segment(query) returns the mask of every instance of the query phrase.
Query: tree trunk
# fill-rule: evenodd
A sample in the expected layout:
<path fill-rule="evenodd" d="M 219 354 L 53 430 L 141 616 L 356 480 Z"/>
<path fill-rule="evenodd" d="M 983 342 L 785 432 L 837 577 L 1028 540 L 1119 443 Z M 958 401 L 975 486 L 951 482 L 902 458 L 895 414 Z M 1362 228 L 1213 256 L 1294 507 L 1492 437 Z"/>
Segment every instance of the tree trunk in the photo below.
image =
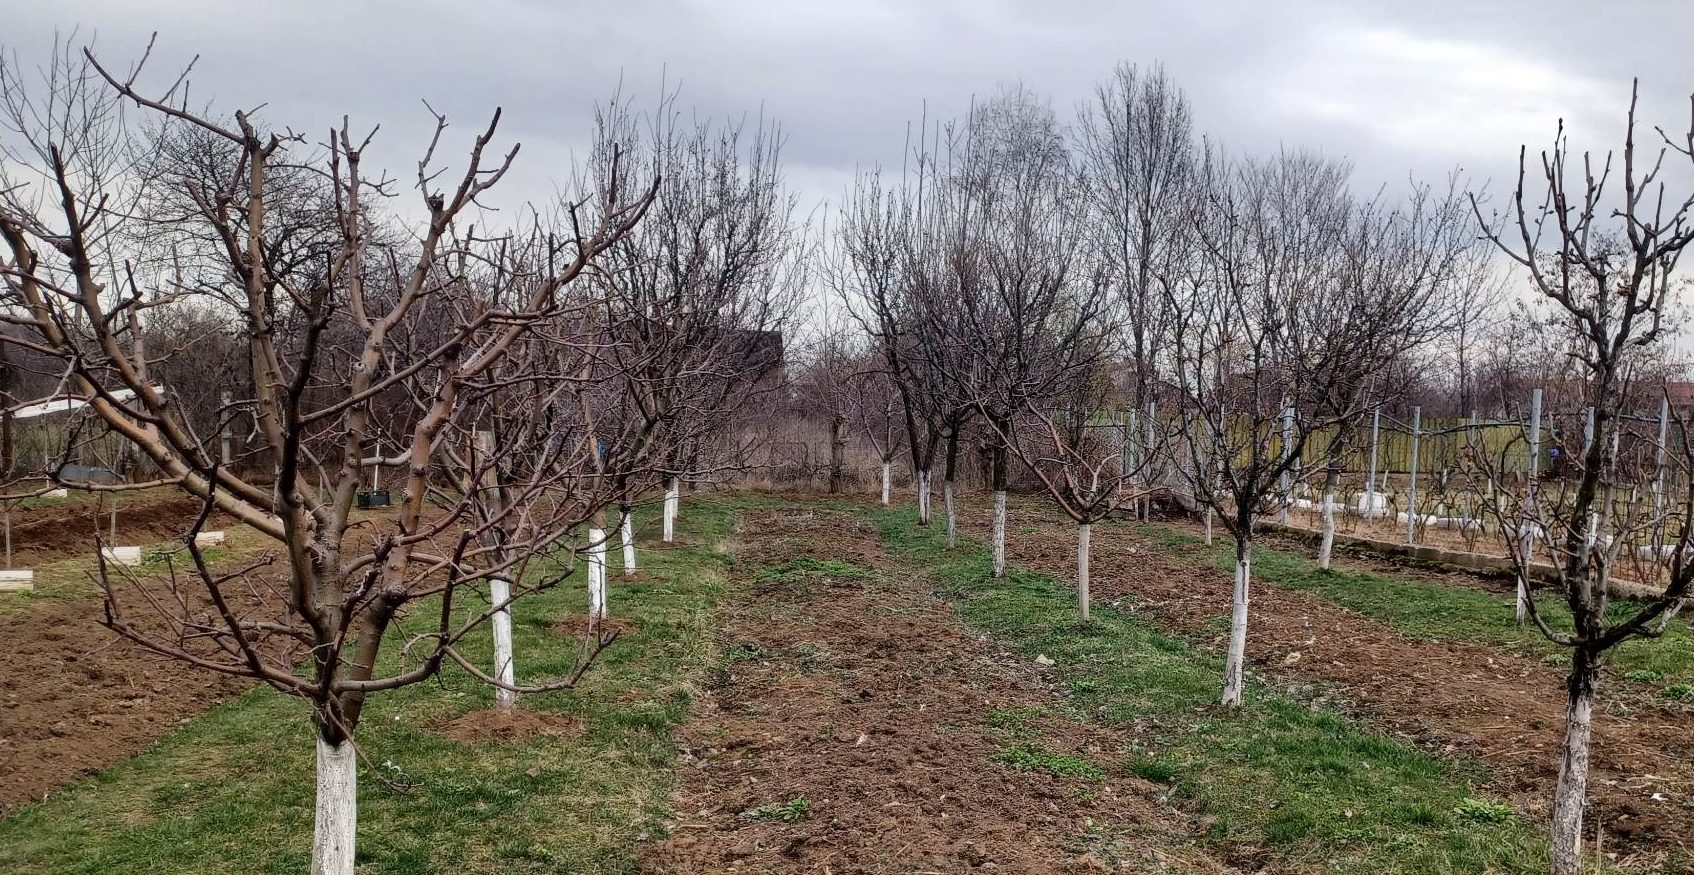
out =
<path fill-rule="evenodd" d="M 1079 616 L 1080 620 L 1085 623 L 1090 620 L 1090 603 L 1089 558 L 1091 538 L 1091 524 L 1084 523 L 1078 525 L 1077 540 L 1077 581 Z"/>
<path fill-rule="evenodd" d="M 1005 418 L 998 417 L 993 420 L 994 425 L 993 432 L 995 436 L 991 454 L 991 476 L 994 492 L 993 561 L 993 576 L 997 579 L 1005 577 L 1008 471 L 1008 451 L 1007 440 L 1008 424 Z"/>
<path fill-rule="evenodd" d="M 994 514 L 992 538 L 993 562 L 993 576 L 997 579 L 1005 577 L 1006 561 L 1007 492 L 1000 488 L 994 492 Z"/>
<path fill-rule="evenodd" d="M 1592 706 L 1599 666 L 1599 656 L 1577 647 L 1572 654 L 1572 668 L 1567 680 L 1567 720 L 1561 765 L 1554 796 L 1551 823 L 1550 846 L 1553 875 L 1582 875 L 1581 848 L 1592 723 Z"/>
<path fill-rule="evenodd" d="M 957 536 L 957 519 L 954 490 L 954 482 L 950 479 L 943 482 L 943 493 L 946 517 L 946 543 L 948 549 L 952 549 L 956 546 Z"/>
<path fill-rule="evenodd" d="M 927 468 L 917 472 L 917 490 L 919 521 L 919 526 L 928 526 L 930 522 L 930 472 Z"/>
<path fill-rule="evenodd" d="M 355 748 L 350 738 L 334 743 L 327 742 L 319 732 L 316 743 L 317 755 L 316 802 L 312 875 L 353 875 L 357 817 L 357 757 Z"/>
<path fill-rule="evenodd" d="M 838 415 L 831 419 L 830 444 L 830 466 L 828 491 L 831 495 L 841 492 L 844 476 L 846 441 L 845 433 L 846 417 Z"/>
<path fill-rule="evenodd" d="M 635 543 L 633 533 L 632 511 L 626 506 L 621 510 L 620 529 L 623 553 L 624 574 L 632 575 L 637 571 Z"/>
<path fill-rule="evenodd" d="M 669 481 L 663 505 L 662 540 L 667 543 L 674 542 L 674 525 L 678 510 L 680 495 L 677 477 L 672 477 Z"/>
<path fill-rule="evenodd" d="M 1213 519 L 1214 513 L 1212 509 L 1208 507 L 1204 514 L 1204 545 L 1208 547 L 1213 546 Z"/>
<path fill-rule="evenodd" d="M 1234 579 L 1229 646 L 1226 663 L 1224 688 L 1221 704 L 1226 707 L 1237 708 L 1242 704 L 1251 570 L 1251 543 L 1243 540 L 1237 540 L 1237 562 Z"/>
<path fill-rule="evenodd" d="M 1331 467 L 1327 472 L 1321 499 L 1322 533 L 1317 560 L 1318 568 L 1328 570 L 1331 566 L 1331 558 L 1336 531 L 1336 523 L 1334 509 L 1334 502 L 1339 480 L 1339 468 Z"/>
<path fill-rule="evenodd" d="M 509 580 L 495 577 L 489 579 L 490 597 L 496 609 L 491 618 L 495 665 L 495 677 L 503 686 L 515 686 L 515 671 L 511 613 L 508 606 L 511 599 Z M 505 709 L 514 708 L 518 695 L 512 690 L 497 686 L 495 690 L 496 706 Z"/>
<path fill-rule="evenodd" d="M 891 494 L 891 462 L 887 460 L 882 461 L 881 471 L 882 477 L 881 482 L 882 486 L 881 493 L 881 503 L 884 507 L 890 504 Z"/>
<path fill-rule="evenodd" d="M 589 627 L 591 631 L 597 631 L 601 620 L 607 616 L 606 583 L 606 568 L 607 536 L 605 530 L 591 527 L 588 531 L 588 553 Z"/>
<path fill-rule="evenodd" d="M 946 453 L 944 473 L 943 493 L 946 517 L 946 546 L 950 550 L 956 547 L 957 537 L 957 519 L 955 503 L 955 485 L 959 428 L 956 422 L 949 430 Z"/>

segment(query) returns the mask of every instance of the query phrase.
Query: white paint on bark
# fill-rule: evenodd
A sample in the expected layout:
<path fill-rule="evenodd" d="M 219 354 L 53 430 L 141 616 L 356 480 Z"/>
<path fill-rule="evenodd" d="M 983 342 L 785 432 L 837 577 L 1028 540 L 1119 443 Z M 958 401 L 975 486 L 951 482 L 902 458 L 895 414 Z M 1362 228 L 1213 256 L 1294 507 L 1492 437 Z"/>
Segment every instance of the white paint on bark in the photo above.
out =
<path fill-rule="evenodd" d="M 1552 875 L 1582 875 L 1581 847 L 1592 722 L 1592 684 L 1582 684 L 1568 704 L 1563 756 L 1553 803 L 1551 840 Z"/>
<path fill-rule="evenodd" d="M 1240 548 L 1234 579 L 1232 610 L 1229 645 L 1226 663 L 1224 688 L 1221 704 L 1226 707 L 1240 707 L 1243 697 L 1245 650 L 1246 645 L 1251 567 L 1251 546 Z"/>
<path fill-rule="evenodd" d="M 633 536 L 633 529 L 632 514 L 625 510 L 621 515 L 620 530 L 623 552 L 623 564 L 625 574 L 633 574 L 637 571 L 635 542 Z"/>
<path fill-rule="evenodd" d="M 954 481 L 946 480 L 943 485 L 943 491 L 946 519 L 946 545 L 950 550 L 956 546 L 957 523 L 954 489 Z"/>
<path fill-rule="evenodd" d="M 1331 560 L 1336 530 L 1335 507 L 1335 492 L 1333 488 L 1327 488 L 1323 494 L 1322 501 L 1322 532 L 1317 561 L 1318 568 L 1328 570 L 1331 566 Z"/>
<path fill-rule="evenodd" d="M 1005 577 L 1006 559 L 1007 492 L 1003 490 L 996 490 L 994 494 L 994 516 L 992 538 L 993 562 L 993 577 L 998 578 Z"/>
<path fill-rule="evenodd" d="M 606 532 L 598 528 L 590 528 L 588 532 L 588 578 L 590 621 L 590 626 L 597 626 L 599 621 L 608 616 L 606 594 Z"/>
<path fill-rule="evenodd" d="M 890 505 L 891 495 L 891 463 L 886 461 L 881 464 L 881 504 L 885 506 Z"/>
<path fill-rule="evenodd" d="M 511 613 L 509 609 L 511 598 L 509 581 L 498 577 L 489 579 L 490 594 L 495 610 L 490 619 L 494 646 L 495 676 L 502 686 L 495 687 L 496 706 L 503 708 L 512 708 L 516 705 L 517 693 L 504 687 L 515 686 L 515 671 Z"/>
<path fill-rule="evenodd" d="M 1077 581 L 1079 616 L 1082 621 L 1087 622 L 1090 618 L 1090 607 L 1091 599 L 1089 569 L 1089 559 L 1091 536 L 1091 525 L 1085 523 L 1078 526 L 1077 539 Z"/>
<path fill-rule="evenodd" d="M 355 747 L 349 739 L 333 745 L 317 736 L 317 778 L 313 862 L 312 875 L 353 875 L 357 817 L 357 757 Z"/>
<path fill-rule="evenodd" d="M 663 507 L 662 532 L 662 540 L 667 543 L 674 541 L 674 524 L 679 508 L 680 492 L 677 478 L 672 478 L 666 490 Z"/>
<path fill-rule="evenodd" d="M 926 470 L 918 471 L 917 480 L 917 491 L 919 519 L 920 525 L 927 525 L 930 520 L 930 472 Z"/>

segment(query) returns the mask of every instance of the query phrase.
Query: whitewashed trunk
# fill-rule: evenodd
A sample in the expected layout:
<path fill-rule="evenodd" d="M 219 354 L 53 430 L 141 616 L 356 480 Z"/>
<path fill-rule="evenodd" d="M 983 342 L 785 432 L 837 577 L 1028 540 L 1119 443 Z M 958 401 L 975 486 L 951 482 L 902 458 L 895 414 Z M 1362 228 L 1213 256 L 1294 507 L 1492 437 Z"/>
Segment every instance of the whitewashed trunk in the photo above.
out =
<path fill-rule="evenodd" d="M 1231 622 L 1228 652 L 1226 662 L 1224 688 L 1221 704 L 1226 707 L 1235 708 L 1242 704 L 1244 681 L 1244 670 L 1251 571 L 1251 546 L 1240 548 L 1234 579 Z"/>
<path fill-rule="evenodd" d="M 590 628 L 597 627 L 599 621 L 608 616 L 606 597 L 606 567 L 607 537 L 603 529 L 591 528 L 588 532 L 588 579 L 590 622 Z"/>
<path fill-rule="evenodd" d="M 624 512 L 620 522 L 620 529 L 623 552 L 623 562 L 625 575 L 633 575 L 636 571 L 636 552 L 633 531 L 632 513 Z"/>
<path fill-rule="evenodd" d="M 516 705 L 517 693 L 504 687 L 515 686 L 515 671 L 511 613 L 508 606 L 511 599 L 510 582 L 501 578 L 490 578 L 489 582 L 491 599 L 495 608 L 491 618 L 495 665 L 495 676 L 502 686 L 495 687 L 496 706 L 503 708 L 512 708 Z"/>
<path fill-rule="evenodd" d="M 349 740 L 333 745 L 317 736 L 317 782 L 312 874 L 317 875 L 353 875 L 357 817 L 357 757 L 354 744 Z"/>
<path fill-rule="evenodd" d="M 917 494 L 919 518 L 919 525 L 928 525 L 930 521 L 930 473 L 926 470 L 918 471 L 917 480 Z"/>
<path fill-rule="evenodd" d="M 1333 489 L 1326 489 L 1322 497 L 1322 532 L 1317 561 L 1318 568 L 1328 570 L 1331 566 L 1331 560 L 1336 531 L 1336 524 L 1334 508 L 1335 493 Z"/>
<path fill-rule="evenodd" d="M 1535 540 L 1534 530 L 1527 527 L 1534 523 L 1528 523 L 1522 538 L 1522 547 L 1523 567 L 1518 577 L 1516 595 L 1516 622 L 1520 625 L 1524 624 L 1527 618 L 1529 594 L 1529 570 L 1532 564 Z"/>
<path fill-rule="evenodd" d="M 1581 684 L 1568 703 L 1563 756 L 1553 802 L 1550 849 L 1553 875 L 1579 875 L 1583 872 L 1581 850 L 1592 722 L 1592 685 Z"/>
<path fill-rule="evenodd" d="M 1089 570 L 1089 558 L 1091 538 L 1091 525 L 1086 523 L 1078 525 L 1077 542 L 1077 582 L 1079 617 L 1085 623 L 1090 619 L 1090 606 L 1091 600 Z"/>
<path fill-rule="evenodd" d="M 881 504 L 885 506 L 890 505 L 891 493 L 891 463 L 884 461 L 881 466 Z"/>
<path fill-rule="evenodd" d="M 946 541 L 948 549 L 955 548 L 957 539 L 957 519 L 955 503 L 954 484 L 952 480 L 945 480 L 943 486 L 943 493 L 946 517 Z"/>
<path fill-rule="evenodd" d="M 1006 561 L 1007 492 L 1001 489 L 994 492 L 994 513 L 992 537 L 993 565 L 993 577 L 998 578 L 1005 577 Z"/>
<path fill-rule="evenodd" d="M 675 519 L 677 515 L 680 496 L 679 484 L 676 478 L 672 478 L 665 494 L 662 518 L 662 540 L 667 543 L 673 542 L 674 538 Z"/>

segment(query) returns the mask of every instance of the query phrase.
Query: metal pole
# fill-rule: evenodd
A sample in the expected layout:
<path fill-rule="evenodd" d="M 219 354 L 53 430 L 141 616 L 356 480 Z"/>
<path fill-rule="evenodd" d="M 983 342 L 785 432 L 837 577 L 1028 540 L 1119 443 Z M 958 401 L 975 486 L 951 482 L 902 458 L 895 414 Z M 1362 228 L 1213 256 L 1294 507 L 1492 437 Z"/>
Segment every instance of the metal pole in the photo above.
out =
<path fill-rule="evenodd" d="M 1144 432 L 1143 455 L 1141 455 L 1139 463 L 1150 468 L 1150 463 L 1156 435 L 1156 401 L 1150 399 L 1147 404 L 1147 414 L 1144 424 Z M 1142 511 L 1141 515 L 1144 520 L 1151 518 L 1151 489 L 1142 497 L 1141 502 Z M 1142 481 L 1147 482 L 1144 476 Z"/>
<path fill-rule="evenodd" d="M 1283 457 L 1284 469 L 1280 477 L 1281 503 L 1279 517 L 1280 523 L 1287 524 L 1292 494 L 1292 463 L 1290 458 L 1293 441 L 1293 425 L 1294 407 L 1286 401 L 1283 413 L 1281 453 Z"/>
<path fill-rule="evenodd" d="M 221 412 L 224 422 L 220 434 L 220 465 L 227 468 L 232 463 L 232 448 L 231 413 L 230 409 L 231 401 L 230 391 L 224 390 L 220 396 Z"/>
<path fill-rule="evenodd" d="M 1373 412 L 1371 435 L 1371 449 L 1368 476 L 1365 493 L 1366 506 L 1361 509 L 1364 516 L 1369 519 L 1375 512 L 1375 495 L 1378 460 L 1381 410 L 1378 406 Z"/>
<path fill-rule="evenodd" d="M 1522 569 L 1518 583 L 1516 613 L 1520 625 L 1526 617 L 1529 586 L 1528 574 L 1532 559 L 1535 537 L 1536 496 L 1539 459 L 1542 401 L 1542 389 L 1537 388 L 1532 391 L 1529 437 L 1529 454 L 1522 537 Z"/>
<path fill-rule="evenodd" d="M 1420 442 L 1421 436 L 1421 406 L 1414 406 L 1412 414 L 1412 429 L 1407 511 L 1407 545 L 1414 544 L 1418 513 L 1416 500 Z"/>
<path fill-rule="evenodd" d="M 1664 500 L 1666 472 L 1666 446 L 1668 442 L 1668 427 L 1669 403 L 1668 396 L 1661 400 L 1661 406 L 1656 454 L 1656 476 L 1653 486 L 1654 513 L 1653 536 L 1654 558 L 1658 560 L 1663 533 Z"/>

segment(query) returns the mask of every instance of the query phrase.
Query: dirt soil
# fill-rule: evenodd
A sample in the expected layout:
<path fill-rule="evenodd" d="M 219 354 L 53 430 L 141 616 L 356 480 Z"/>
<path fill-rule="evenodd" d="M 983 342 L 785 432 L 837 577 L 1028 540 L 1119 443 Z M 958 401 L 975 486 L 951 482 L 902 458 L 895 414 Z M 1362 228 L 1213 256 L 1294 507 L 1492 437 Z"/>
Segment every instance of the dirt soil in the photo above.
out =
<path fill-rule="evenodd" d="M 0 639 L 7 642 L 7 662 L 0 674 L 0 815 L 39 799 L 60 786 L 133 756 L 171 729 L 249 687 L 249 681 L 212 675 L 141 649 L 100 625 L 102 603 L 90 599 L 71 602 L 37 602 L 21 615 L 0 619 Z M 13 533 L 15 563 L 25 565 L 91 556 L 94 537 L 89 505 L 53 511 L 15 511 Z M 172 496 L 140 502 L 127 498 L 119 509 L 119 543 L 149 544 L 181 537 L 202 507 L 197 500 Z M 109 516 L 99 514 L 100 526 L 109 525 Z M 225 523 L 215 518 L 213 529 Z"/>
<path fill-rule="evenodd" d="M 249 687 L 249 681 L 212 675 L 148 652 L 99 625 L 99 602 L 42 604 L 25 616 L 0 620 L 0 639 L 7 642 L 6 668 L 0 672 L 0 815 L 39 799 L 57 787 L 135 755 L 167 731 Z"/>
<path fill-rule="evenodd" d="M 562 738 L 574 736 L 581 731 L 581 723 L 571 716 L 526 710 L 520 707 L 511 709 L 491 708 L 469 712 L 441 725 L 436 731 L 450 738 L 467 743 L 479 743 L 491 741 L 511 741 L 538 736 Z"/>
<path fill-rule="evenodd" d="M 1265 676 L 1318 682 L 1335 690 L 1342 700 L 1394 733 L 1439 751 L 1474 757 L 1488 765 L 1494 790 L 1526 814 L 1545 819 L 1559 763 L 1564 717 L 1563 674 L 1555 668 L 1487 646 L 1414 639 L 1317 596 L 1255 580 L 1247 654 Z M 1603 823 L 1605 847 L 1644 863 L 1672 848 L 1685 855 L 1694 849 L 1694 761 L 1689 756 L 1691 715 L 1642 704 L 1638 698 L 1610 697 L 1597 710 L 1590 782 L 1591 822 Z M 1225 648 L 1231 580 L 1204 555 L 1176 555 L 1117 524 L 1097 525 L 1091 552 L 1091 582 L 1097 602 L 1116 598 L 1219 650 Z M 1074 528 L 1035 502 L 1018 502 L 1008 528 L 1008 555 L 1014 562 L 1068 579 L 1074 577 Z M 975 505 L 961 518 L 961 530 L 986 539 L 991 517 Z"/>
<path fill-rule="evenodd" d="M 96 524 L 103 535 L 110 535 L 110 509 L 96 513 L 90 504 L 54 510 L 14 510 L 12 523 L 13 565 L 24 567 L 72 558 L 93 556 Z M 197 499 L 173 496 L 165 499 L 151 499 L 138 505 L 127 498 L 119 498 L 117 545 L 146 545 L 182 538 L 203 506 Z M 219 530 L 230 524 L 230 519 L 215 513 L 208 523 L 207 530 Z"/>
<path fill-rule="evenodd" d="M 1202 828 L 1160 800 L 1159 789 L 1116 768 L 1122 742 L 1109 731 L 1064 719 L 1034 664 L 968 632 L 947 606 L 927 592 L 921 573 L 892 559 L 869 524 L 849 514 L 812 510 L 754 512 L 742 521 L 737 565 L 753 580 L 723 606 L 721 633 L 726 662 L 678 740 L 683 760 L 674 806 L 682 822 L 642 861 L 648 869 L 671 872 L 952 872 L 1227 871 L 1189 841 Z M 1085 757 L 1103 770 L 1104 778 L 1059 777 L 1039 769 L 1020 771 L 996 759 L 1014 744 L 1038 744 L 1055 753 Z M 798 557 L 849 562 L 866 572 L 764 574 Z"/>

